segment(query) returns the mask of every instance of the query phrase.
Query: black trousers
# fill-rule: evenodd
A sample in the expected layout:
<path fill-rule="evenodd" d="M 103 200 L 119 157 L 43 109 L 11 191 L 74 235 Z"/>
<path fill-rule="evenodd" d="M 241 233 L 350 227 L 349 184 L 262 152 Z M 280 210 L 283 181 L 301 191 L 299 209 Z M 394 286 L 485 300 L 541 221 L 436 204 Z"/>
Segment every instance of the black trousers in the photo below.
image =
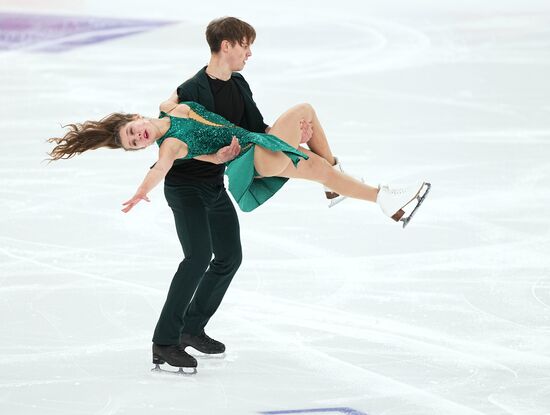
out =
<path fill-rule="evenodd" d="M 165 185 L 164 190 L 165 196 L 174 215 L 177 234 L 185 256 L 174 276 L 163 308 L 153 336 L 153 342 L 162 345 L 179 344 L 180 333 L 200 334 L 209 320 L 218 308 L 242 260 L 242 254 L 238 216 L 223 184 L 190 183 L 183 185 Z"/>

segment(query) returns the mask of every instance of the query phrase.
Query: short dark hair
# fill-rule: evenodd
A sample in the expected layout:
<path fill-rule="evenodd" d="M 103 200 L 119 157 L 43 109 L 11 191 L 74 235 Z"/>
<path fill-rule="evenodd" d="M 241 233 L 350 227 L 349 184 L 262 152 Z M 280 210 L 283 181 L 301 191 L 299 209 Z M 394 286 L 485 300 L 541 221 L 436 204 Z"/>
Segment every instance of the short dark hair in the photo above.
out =
<path fill-rule="evenodd" d="M 246 42 L 252 44 L 256 37 L 255 29 L 249 24 L 235 17 L 223 17 L 212 20 L 208 25 L 206 31 L 206 38 L 212 53 L 220 52 L 222 40 L 228 40 L 233 46 L 237 42 L 242 45 Z"/>

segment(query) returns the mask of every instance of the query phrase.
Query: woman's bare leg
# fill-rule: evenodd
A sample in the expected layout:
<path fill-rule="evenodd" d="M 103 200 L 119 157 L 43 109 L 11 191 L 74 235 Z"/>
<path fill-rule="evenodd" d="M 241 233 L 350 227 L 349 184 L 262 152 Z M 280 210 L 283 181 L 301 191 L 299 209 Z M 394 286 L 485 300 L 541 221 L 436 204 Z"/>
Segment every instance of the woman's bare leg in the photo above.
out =
<path fill-rule="evenodd" d="M 259 146 L 255 146 L 254 164 L 258 172 L 263 176 L 275 176 L 291 178 L 299 178 L 319 182 L 341 195 L 349 197 L 378 203 L 386 215 L 397 221 L 402 220 L 405 227 L 430 190 L 430 184 L 425 182 L 405 188 L 393 188 L 386 186 L 381 189 L 366 184 L 332 167 L 334 160 L 323 131 L 312 107 L 308 104 L 301 104 L 287 111 L 276 121 L 270 132 L 290 145 L 308 155 L 308 160 L 303 159 L 295 166 L 286 155 L 281 152 L 274 152 Z M 311 150 L 299 146 L 301 135 L 300 120 L 305 120 L 311 122 L 317 130 L 315 136 L 317 140 L 312 144 L 316 151 L 325 152 L 324 157 Z M 417 204 L 404 220 L 403 216 L 408 212 L 404 211 L 416 198 Z"/>
<path fill-rule="evenodd" d="M 300 120 L 304 118 L 307 111 L 305 106 L 301 104 L 291 108 L 280 116 L 273 125 L 269 133 L 276 136 L 294 148 L 298 148 L 301 136 L 300 124 Z M 254 163 L 256 169 L 260 175 L 265 177 L 276 176 L 286 168 L 291 161 L 286 155 L 281 152 L 275 152 L 259 146 L 255 146 Z"/>
<path fill-rule="evenodd" d="M 328 161 L 331 166 L 336 162 L 323 129 L 311 104 L 304 103 L 292 107 L 280 116 L 271 128 L 270 133 L 280 138 L 296 149 L 300 143 L 301 134 L 300 123 L 301 120 L 311 123 L 313 133 L 311 138 L 307 143 L 312 152 Z M 279 152 L 274 152 L 257 146 L 255 152 L 255 163 L 257 171 L 263 176 L 275 176 L 285 168 L 290 161 L 286 156 Z"/>
<path fill-rule="evenodd" d="M 356 179 L 332 168 L 334 161 L 327 139 L 312 106 L 308 104 L 300 104 L 281 114 L 269 132 L 296 148 L 310 156 L 308 160 L 301 160 L 295 168 L 287 156 L 280 152 L 272 151 L 256 145 L 254 160 L 255 167 L 260 175 L 266 177 L 275 176 L 304 179 L 319 182 L 341 195 L 374 202 L 378 193 L 378 188 L 367 185 Z M 301 136 L 300 123 L 302 119 L 313 124 L 313 137 L 308 143 L 311 151 L 299 146 Z M 317 153 L 317 151 L 324 154 L 324 156 Z"/>
<path fill-rule="evenodd" d="M 309 160 L 300 160 L 296 167 L 291 163 L 281 172 L 277 175 L 283 177 L 304 179 L 321 183 L 342 195 L 357 199 L 376 202 L 378 191 L 378 187 L 374 187 L 366 184 L 333 168 L 328 161 L 309 150 L 299 146 L 299 150 L 305 153 L 309 156 Z"/>
<path fill-rule="evenodd" d="M 311 123 L 313 134 L 311 138 L 307 143 L 307 144 L 311 151 L 328 161 L 331 166 L 335 165 L 336 161 L 332 152 L 326 136 L 314 109 L 310 104 L 299 104 L 303 107 L 302 109 L 305 121 Z"/>

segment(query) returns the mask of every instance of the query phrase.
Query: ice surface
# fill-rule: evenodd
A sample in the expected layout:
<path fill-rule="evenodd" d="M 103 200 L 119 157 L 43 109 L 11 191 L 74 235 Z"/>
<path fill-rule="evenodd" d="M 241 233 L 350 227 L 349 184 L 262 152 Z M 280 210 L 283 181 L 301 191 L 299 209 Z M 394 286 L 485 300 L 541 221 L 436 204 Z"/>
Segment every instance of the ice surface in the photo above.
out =
<path fill-rule="evenodd" d="M 541 1 L 369 1 L 185 2 L 29 1 L 2 0 L 1 12 L 177 22 L 135 34 L 59 52 L 40 52 L 40 42 L 0 52 L 1 154 L 0 217 L 0 413 L 8 415 L 143 414 L 255 414 L 272 411 L 344 408 L 371 415 L 550 415 L 550 102 L 550 3 Z M 270 124 L 285 108 L 302 101 L 313 103 L 346 170 L 372 183 L 430 179 L 433 191 L 406 230 L 386 219 L 375 205 L 349 200 L 327 210 L 320 185 L 292 181 L 273 200 L 253 213 L 240 215 L 245 260 L 207 332 L 227 344 L 225 359 L 199 357 L 199 374 L 191 379 L 151 375 L 151 335 L 173 274 L 182 256 L 172 219 L 160 187 L 151 192 L 152 203 L 140 205 L 127 216 L 119 211 L 157 155 L 155 148 L 132 154 L 102 149 L 64 162 L 46 165 L 47 138 L 61 133 L 60 124 L 97 118 L 117 110 L 155 115 L 159 102 L 209 60 L 202 34 L 210 18 L 234 14 L 252 23 L 259 33 L 244 74 L 253 88 L 256 101 Z"/>

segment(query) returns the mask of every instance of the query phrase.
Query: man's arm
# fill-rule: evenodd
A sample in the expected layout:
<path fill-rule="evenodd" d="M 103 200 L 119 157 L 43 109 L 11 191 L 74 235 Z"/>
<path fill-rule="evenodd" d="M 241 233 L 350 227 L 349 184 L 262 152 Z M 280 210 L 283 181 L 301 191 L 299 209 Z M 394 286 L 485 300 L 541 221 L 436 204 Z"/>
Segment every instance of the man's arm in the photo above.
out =
<path fill-rule="evenodd" d="M 175 96 L 170 97 L 170 99 L 175 100 L 179 103 L 181 102 L 188 101 L 200 102 L 198 94 L 199 94 L 197 81 L 192 78 L 178 86 L 175 92 Z"/>
<path fill-rule="evenodd" d="M 161 107 L 164 105 L 170 106 L 171 103 L 173 107 L 179 103 L 177 91 L 174 91 L 172 95 L 166 100 L 161 103 Z"/>
<path fill-rule="evenodd" d="M 178 104 L 178 96 L 177 91 L 174 91 L 170 98 L 167 100 L 173 102 L 176 104 Z"/>

